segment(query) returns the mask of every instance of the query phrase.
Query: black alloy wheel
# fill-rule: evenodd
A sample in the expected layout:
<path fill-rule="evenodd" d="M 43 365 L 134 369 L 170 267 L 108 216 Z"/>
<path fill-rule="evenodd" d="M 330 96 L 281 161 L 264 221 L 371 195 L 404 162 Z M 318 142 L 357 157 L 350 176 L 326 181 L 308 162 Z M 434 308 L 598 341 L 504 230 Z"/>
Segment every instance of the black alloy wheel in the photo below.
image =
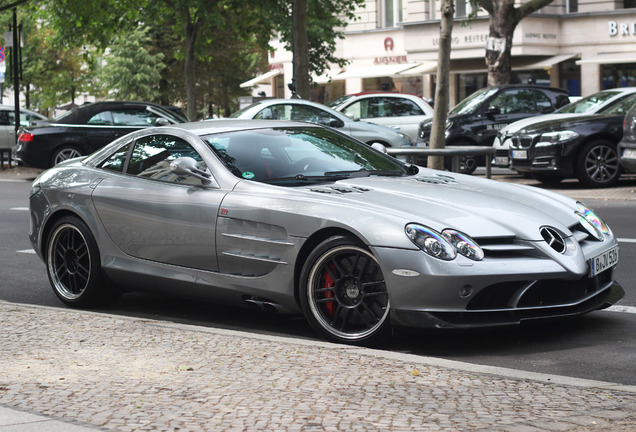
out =
<path fill-rule="evenodd" d="M 604 140 L 597 140 L 589 143 L 583 148 L 578 157 L 577 164 L 577 175 L 579 182 L 586 186 L 595 188 L 604 187 L 611 187 L 617 183 L 621 172 L 616 146 L 612 142 Z"/>
<path fill-rule="evenodd" d="M 378 262 L 371 252 L 356 240 L 345 236 L 334 236 L 322 242 L 310 255 L 302 271 L 300 291 L 301 306 L 311 326 L 321 335 L 336 342 L 361 345 L 374 345 L 382 342 L 390 336 L 391 331 L 389 319 L 389 298 L 384 278 Z"/>

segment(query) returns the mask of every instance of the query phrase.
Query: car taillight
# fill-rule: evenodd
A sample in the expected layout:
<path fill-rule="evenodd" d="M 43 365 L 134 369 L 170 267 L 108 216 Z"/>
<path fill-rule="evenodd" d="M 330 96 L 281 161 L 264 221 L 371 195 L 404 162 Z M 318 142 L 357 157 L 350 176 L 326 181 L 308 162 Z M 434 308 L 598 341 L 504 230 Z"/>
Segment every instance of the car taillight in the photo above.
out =
<path fill-rule="evenodd" d="M 32 142 L 34 138 L 34 136 L 33 134 L 24 132 L 19 134 L 18 139 L 19 142 Z"/>

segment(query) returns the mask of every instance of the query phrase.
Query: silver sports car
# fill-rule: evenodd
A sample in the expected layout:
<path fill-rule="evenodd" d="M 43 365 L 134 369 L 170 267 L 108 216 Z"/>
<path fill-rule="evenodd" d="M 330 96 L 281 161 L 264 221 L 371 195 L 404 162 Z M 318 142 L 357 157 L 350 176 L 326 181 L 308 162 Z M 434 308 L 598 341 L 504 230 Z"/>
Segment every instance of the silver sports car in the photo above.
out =
<path fill-rule="evenodd" d="M 609 227 L 580 202 L 543 190 L 407 165 L 332 129 L 306 123 L 226 120 L 140 130 L 119 139 L 90 156 L 65 162 L 47 171 L 34 181 L 30 197 L 31 219 L 30 241 L 45 263 L 54 292 L 67 306 L 88 307 L 111 299 L 126 290 L 157 291 L 200 296 L 218 302 L 259 306 L 284 313 L 303 314 L 318 334 L 335 341 L 356 344 L 376 344 L 391 334 L 392 327 L 431 328 L 462 328 L 519 324 L 527 320 L 571 317 L 607 307 L 621 299 L 625 291 L 613 279 L 619 253 L 618 242 Z"/>

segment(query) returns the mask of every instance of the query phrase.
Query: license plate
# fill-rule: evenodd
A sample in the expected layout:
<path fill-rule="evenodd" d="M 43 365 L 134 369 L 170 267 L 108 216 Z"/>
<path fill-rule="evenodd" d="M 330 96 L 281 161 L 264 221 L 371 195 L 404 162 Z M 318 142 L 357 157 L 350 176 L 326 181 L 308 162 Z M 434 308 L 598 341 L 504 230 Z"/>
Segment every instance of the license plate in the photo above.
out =
<path fill-rule="evenodd" d="M 636 149 L 625 149 L 623 153 L 623 158 L 632 159 L 636 159 Z"/>
<path fill-rule="evenodd" d="M 595 257 L 590 260 L 590 269 L 589 276 L 591 277 L 595 276 L 612 267 L 617 264 L 619 257 L 619 248 L 615 247 Z"/>
<path fill-rule="evenodd" d="M 515 159 L 526 159 L 528 158 L 526 150 L 513 150 L 512 153 L 512 158 Z"/>
<path fill-rule="evenodd" d="M 509 158 L 507 157 L 495 157 L 495 165 L 498 166 L 503 166 L 508 167 L 509 165 Z"/>

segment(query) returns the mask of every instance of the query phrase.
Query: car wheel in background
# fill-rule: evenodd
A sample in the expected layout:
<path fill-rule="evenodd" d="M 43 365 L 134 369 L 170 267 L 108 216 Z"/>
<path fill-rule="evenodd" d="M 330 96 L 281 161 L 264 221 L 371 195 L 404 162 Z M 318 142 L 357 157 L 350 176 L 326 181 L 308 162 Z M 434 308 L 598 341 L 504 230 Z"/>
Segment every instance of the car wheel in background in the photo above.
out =
<path fill-rule="evenodd" d="M 596 140 L 587 144 L 578 155 L 576 171 L 579 182 L 588 187 L 610 187 L 617 183 L 619 178 L 621 169 L 619 164 L 619 160 L 615 145 L 612 142 L 604 140 Z"/>
<path fill-rule="evenodd" d="M 471 156 L 467 155 L 465 156 L 461 156 L 459 168 L 459 173 L 466 174 L 470 175 L 475 172 L 480 161 L 480 158 L 477 156 Z M 470 142 L 466 141 L 459 141 L 445 148 L 451 148 L 455 146 L 467 147 L 474 145 Z M 445 167 L 448 171 L 452 171 L 452 157 L 445 157 Z"/>
<path fill-rule="evenodd" d="M 74 146 L 62 146 L 55 151 L 51 159 L 51 166 L 56 165 L 66 160 L 82 156 L 84 155 L 81 150 Z"/>
<path fill-rule="evenodd" d="M 384 278 L 378 262 L 371 252 L 359 242 L 346 236 L 334 236 L 322 242 L 309 256 L 303 268 L 300 283 L 300 297 L 302 309 L 311 326 L 320 334 L 336 342 L 363 345 L 374 345 L 383 341 L 391 334 L 389 318 L 389 298 Z"/>
<path fill-rule="evenodd" d="M 71 216 L 62 218 L 53 225 L 46 246 L 46 264 L 48 276 L 55 293 L 66 305 L 77 307 L 88 307 L 102 303 L 109 298 L 107 287 L 101 274 L 100 257 L 96 242 L 88 227 L 79 219 Z"/>

